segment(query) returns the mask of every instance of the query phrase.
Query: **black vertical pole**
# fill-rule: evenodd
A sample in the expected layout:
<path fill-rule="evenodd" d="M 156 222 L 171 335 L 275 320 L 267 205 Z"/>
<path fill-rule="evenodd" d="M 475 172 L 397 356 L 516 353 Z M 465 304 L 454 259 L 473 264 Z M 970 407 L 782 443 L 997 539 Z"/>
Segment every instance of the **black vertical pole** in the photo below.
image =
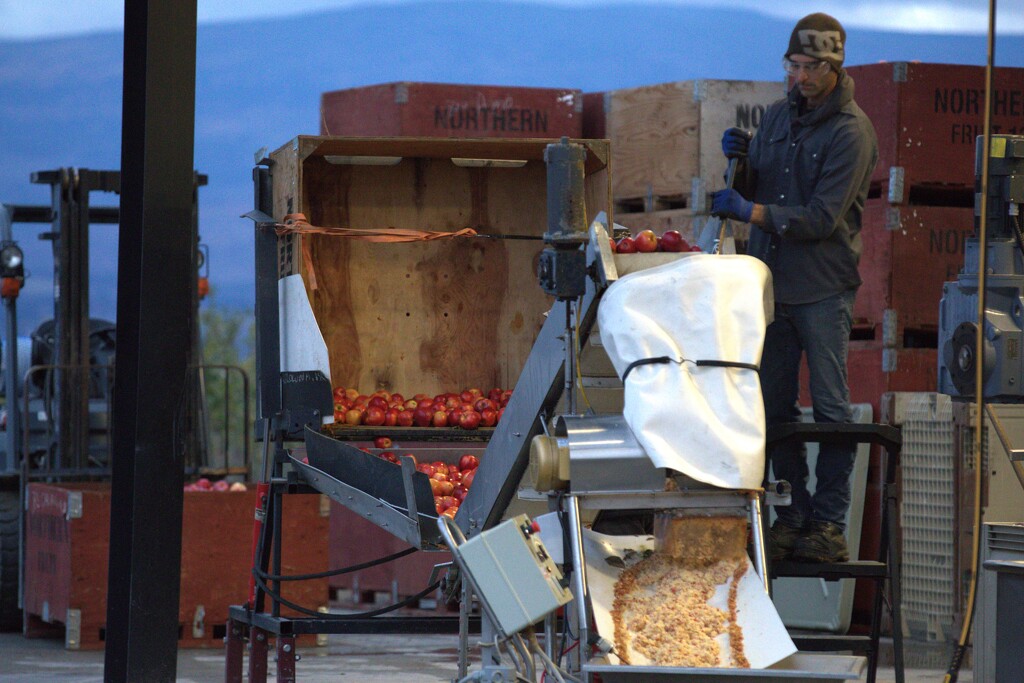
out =
<path fill-rule="evenodd" d="M 192 215 L 195 82 L 196 0 L 126 0 L 117 324 L 118 340 L 115 375 L 110 553 L 105 663 L 105 681 L 174 681 L 176 676 L 182 515 L 183 453 L 186 435 L 181 433 L 186 405 L 187 359 L 193 321 L 190 293 L 195 270 Z"/>

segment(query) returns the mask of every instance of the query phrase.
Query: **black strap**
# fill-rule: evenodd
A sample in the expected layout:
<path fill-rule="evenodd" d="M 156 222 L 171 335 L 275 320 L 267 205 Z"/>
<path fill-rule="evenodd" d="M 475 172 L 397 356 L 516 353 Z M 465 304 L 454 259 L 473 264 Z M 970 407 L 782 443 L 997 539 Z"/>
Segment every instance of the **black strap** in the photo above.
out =
<path fill-rule="evenodd" d="M 665 364 L 675 362 L 681 363 L 690 362 L 697 366 L 706 367 L 734 367 L 752 370 L 759 373 L 759 366 L 753 364 L 733 361 L 713 360 L 699 360 L 693 361 L 686 359 L 680 361 L 676 361 L 670 357 L 665 356 L 640 359 L 632 362 L 626 367 L 621 380 L 625 382 L 631 371 L 638 366 L 654 364 Z"/>

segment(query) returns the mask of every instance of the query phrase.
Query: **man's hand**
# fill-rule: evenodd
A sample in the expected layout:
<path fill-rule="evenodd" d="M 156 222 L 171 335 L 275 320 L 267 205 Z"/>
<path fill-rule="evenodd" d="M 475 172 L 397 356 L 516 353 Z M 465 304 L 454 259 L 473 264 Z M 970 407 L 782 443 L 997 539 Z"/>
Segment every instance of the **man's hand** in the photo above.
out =
<path fill-rule="evenodd" d="M 749 147 L 752 134 L 744 129 L 733 127 L 725 131 L 722 138 L 722 148 L 723 152 L 727 158 L 745 158 L 748 154 Z"/>
<path fill-rule="evenodd" d="M 745 223 L 750 222 L 754 206 L 754 203 L 745 199 L 736 190 L 729 189 L 717 191 L 713 194 L 712 209 L 712 215 L 724 218 L 736 219 Z"/>

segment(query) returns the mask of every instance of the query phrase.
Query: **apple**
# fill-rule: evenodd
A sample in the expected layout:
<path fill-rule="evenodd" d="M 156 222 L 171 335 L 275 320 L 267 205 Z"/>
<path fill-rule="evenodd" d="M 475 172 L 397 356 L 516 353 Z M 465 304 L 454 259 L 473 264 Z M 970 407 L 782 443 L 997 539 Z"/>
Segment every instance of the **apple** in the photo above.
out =
<path fill-rule="evenodd" d="M 637 253 L 636 243 L 633 238 L 629 236 L 623 236 L 616 245 L 616 253 L 625 254 Z"/>
<path fill-rule="evenodd" d="M 460 400 L 461 398 L 462 403 L 471 403 L 473 400 L 473 396 L 468 390 L 464 390 L 459 394 Z"/>
<path fill-rule="evenodd" d="M 369 396 L 361 394 L 355 398 L 353 402 L 355 406 L 360 406 L 364 407 L 368 404 L 369 400 Z"/>
<path fill-rule="evenodd" d="M 459 418 L 462 412 L 462 409 L 452 409 L 447 412 L 447 426 L 452 427 L 459 427 Z"/>
<path fill-rule="evenodd" d="M 333 389 L 332 394 L 334 402 L 338 402 L 345 398 L 346 389 L 340 386 Z"/>
<path fill-rule="evenodd" d="M 353 388 L 345 389 L 345 396 L 349 401 L 354 402 L 360 394 L 358 390 Z"/>
<path fill-rule="evenodd" d="M 378 407 L 385 411 L 388 407 L 388 403 L 385 399 L 380 396 L 374 395 L 368 400 L 367 405 L 369 407 Z"/>
<path fill-rule="evenodd" d="M 386 449 L 392 447 L 392 441 L 390 437 L 384 436 L 379 436 L 374 439 L 374 447 L 380 449 Z"/>
<path fill-rule="evenodd" d="M 397 426 L 397 417 L 400 412 L 399 408 L 390 408 L 385 412 L 385 417 L 384 426 Z"/>
<path fill-rule="evenodd" d="M 413 399 L 417 401 L 418 402 L 426 399 L 430 397 L 429 396 L 423 393 L 416 393 L 418 394 L 414 394 Z"/>
<path fill-rule="evenodd" d="M 404 404 L 405 400 L 402 394 L 395 392 L 390 395 L 389 403 L 396 404 Z"/>
<path fill-rule="evenodd" d="M 220 492 L 227 491 L 230 489 L 230 484 L 225 480 L 220 480 L 212 484 L 212 490 Z"/>
<path fill-rule="evenodd" d="M 496 422 L 500 422 L 503 416 L 504 410 L 505 412 L 505 407 L 501 407 L 497 412 L 497 417 Z"/>
<path fill-rule="evenodd" d="M 229 491 L 234 492 L 240 492 L 248 490 L 246 484 L 242 482 L 232 482 L 229 488 Z"/>
<path fill-rule="evenodd" d="M 480 426 L 481 418 L 480 414 L 473 410 L 467 410 L 460 415 L 459 422 L 459 427 L 463 429 L 470 430 L 476 429 Z"/>
<path fill-rule="evenodd" d="M 634 239 L 637 251 L 641 253 L 651 253 L 657 251 L 658 239 L 655 233 L 651 229 L 646 229 L 639 232 Z"/>
<path fill-rule="evenodd" d="M 451 482 L 446 480 L 444 481 L 440 481 L 438 489 L 439 495 L 444 496 L 453 496 L 455 485 Z"/>
<path fill-rule="evenodd" d="M 415 469 L 419 472 L 423 473 L 429 477 L 432 477 L 434 473 L 434 468 L 428 463 L 419 463 L 415 465 Z"/>
<path fill-rule="evenodd" d="M 411 411 L 415 410 L 418 406 L 418 401 L 414 399 L 407 399 L 404 404 L 404 409 Z"/>
<path fill-rule="evenodd" d="M 459 396 L 454 394 L 449 394 L 445 399 L 444 404 L 446 409 L 450 410 L 461 407 L 461 400 Z"/>
<path fill-rule="evenodd" d="M 399 462 L 398 458 L 394 452 L 389 451 L 385 451 L 379 454 L 380 458 L 393 463 L 398 464 Z"/>
<path fill-rule="evenodd" d="M 462 480 L 462 484 L 467 490 L 471 487 L 474 480 L 477 469 L 473 469 L 468 472 L 464 474 Z"/>
<path fill-rule="evenodd" d="M 492 408 L 484 408 L 480 413 L 480 426 L 487 427 L 493 427 L 498 421 L 498 412 Z"/>
<path fill-rule="evenodd" d="M 469 388 L 468 391 L 473 397 L 476 397 L 474 399 L 482 396 L 482 391 L 478 388 Z"/>
<path fill-rule="evenodd" d="M 201 490 L 209 490 L 212 485 L 211 481 L 207 478 L 204 477 L 199 479 L 194 483 L 196 487 Z"/>
<path fill-rule="evenodd" d="M 457 507 L 458 503 L 454 497 L 450 495 L 441 496 L 439 503 L 442 507 L 442 509 L 447 509 L 453 506 L 453 505 Z"/>
<path fill-rule="evenodd" d="M 384 408 L 376 405 L 371 405 L 366 410 L 363 420 L 363 424 L 370 426 L 379 426 L 384 424 L 386 415 Z"/>
<path fill-rule="evenodd" d="M 478 467 L 479 463 L 477 456 L 470 454 L 465 454 L 460 457 L 458 465 L 459 469 L 463 471 L 474 469 Z"/>
<path fill-rule="evenodd" d="M 407 409 L 399 412 L 396 418 L 396 425 L 405 427 L 412 426 L 414 422 L 412 411 Z"/>
<path fill-rule="evenodd" d="M 611 252 L 615 254 L 617 246 L 614 239 L 615 238 L 613 238 L 609 236 L 609 243 Z"/>
<path fill-rule="evenodd" d="M 433 411 L 428 408 L 422 406 L 421 403 L 413 412 L 413 423 L 418 427 L 426 427 L 430 426 L 432 419 Z"/>
<path fill-rule="evenodd" d="M 677 230 L 666 230 L 661 237 L 661 243 L 664 251 L 669 252 L 685 252 L 690 250 L 690 245 Z"/>
<path fill-rule="evenodd" d="M 702 249 L 697 245 L 692 245 L 689 250 L 691 252 L 702 252 Z"/>
<path fill-rule="evenodd" d="M 499 388 L 492 388 L 488 393 L 487 398 L 496 404 L 500 402 L 503 391 Z"/>
<path fill-rule="evenodd" d="M 441 493 L 441 486 L 442 482 L 439 480 L 434 478 L 430 478 L 429 482 L 432 494 L 436 499 L 442 495 L 446 495 Z"/>
<path fill-rule="evenodd" d="M 457 513 L 459 507 L 456 501 L 456 504 L 446 508 L 439 514 L 454 519 Z"/>
<path fill-rule="evenodd" d="M 510 399 L 512 395 L 512 390 L 506 390 L 502 392 L 500 404 L 502 407 L 506 406 Z"/>
<path fill-rule="evenodd" d="M 363 410 L 359 408 L 354 407 L 345 412 L 345 423 L 351 426 L 357 426 L 362 423 Z"/>
<path fill-rule="evenodd" d="M 418 401 L 418 407 L 433 408 L 434 403 L 433 399 L 428 397 Z"/>
<path fill-rule="evenodd" d="M 461 504 L 464 500 L 468 492 L 466 488 L 462 486 L 456 486 L 452 494 L 451 495 Z"/>

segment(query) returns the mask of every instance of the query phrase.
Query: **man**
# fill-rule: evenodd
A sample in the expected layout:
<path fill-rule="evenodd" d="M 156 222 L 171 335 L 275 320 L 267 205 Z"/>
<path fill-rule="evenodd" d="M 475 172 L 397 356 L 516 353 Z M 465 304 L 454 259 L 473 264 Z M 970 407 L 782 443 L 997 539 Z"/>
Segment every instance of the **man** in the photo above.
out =
<path fill-rule="evenodd" d="M 739 161 L 735 188 L 714 193 L 712 213 L 753 224 L 747 251 L 765 262 L 773 274 L 775 317 L 766 332 L 761 370 L 761 381 L 768 425 L 799 421 L 799 371 L 801 356 L 806 353 L 814 418 L 818 423 L 846 423 L 851 421 L 846 365 L 854 296 L 861 282 L 858 272 L 862 215 L 878 153 L 875 133 L 870 121 L 854 101 L 854 81 L 843 69 L 846 34 L 839 22 L 828 14 L 814 13 L 798 21 L 782 63 L 792 85 L 787 97 L 769 106 L 755 137 L 735 127 L 725 131 L 722 143 L 724 154 Z M 771 449 L 768 455 L 776 477 L 792 483 L 792 506 L 778 508 L 778 517 L 769 534 L 771 558 L 815 562 L 842 562 L 850 559 L 844 535 L 855 447 L 821 444 L 816 469 L 816 490 L 812 498 L 807 491 L 808 468 L 803 445 Z"/>

